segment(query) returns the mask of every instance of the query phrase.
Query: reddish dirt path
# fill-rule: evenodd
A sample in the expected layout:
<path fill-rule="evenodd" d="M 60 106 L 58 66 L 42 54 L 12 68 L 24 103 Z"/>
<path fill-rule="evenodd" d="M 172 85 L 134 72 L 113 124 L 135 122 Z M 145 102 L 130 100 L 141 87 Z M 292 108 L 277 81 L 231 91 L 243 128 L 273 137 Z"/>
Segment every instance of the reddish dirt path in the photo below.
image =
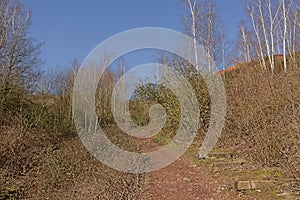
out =
<path fill-rule="evenodd" d="M 194 164 L 192 163 L 190 159 L 185 156 L 183 156 L 167 167 L 160 170 L 152 172 L 147 183 L 147 187 L 141 200 L 220 200 L 235 199 L 226 188 L 226 187 L 217 182 L 207 170 L 199 168 Z M 141 142 L 140 145 L 144 152 L 154 151 L 162 147 L 151 139 L 146 139 Z"/>
<path fill-rule="evenodd" d="M 244 193 L 237 193 L 232 190 L 233 177 L 229 175 L 214 173 L 208 168 L 208 165 L 202 165 L 198 166 L 194 164 L 189 156 L 189 153 L 186 154 L 167 167 L 160 170 L 152 172 L 146 180 L 146 187 L 143 192 L 141 200 L 228 200 L 241 199 L 245 200 L 272 199 L 264 194 L 257 194 L 253 193 L 249 195 L 245 195 Z M 149 138 L 141 142 L 140 146 L 143 152 L 154 151 L 162 147 Z"/>
<path fill-rule="evenodd" d="M 145 196 L 141 199 L 146 200 L 165 200 L 163 199 L 172 200 L 200 200 L 235 199 L 225 188 L 225 187 L 216 182 L 209 174 L 205 172 L 207 170 L 200 169 L 193 165 L 187 158 L 183 157 L 178 160 L 169 166 L 161 170 L 152 173 L 149 181 L 147 190 L 145 192 Z"/>

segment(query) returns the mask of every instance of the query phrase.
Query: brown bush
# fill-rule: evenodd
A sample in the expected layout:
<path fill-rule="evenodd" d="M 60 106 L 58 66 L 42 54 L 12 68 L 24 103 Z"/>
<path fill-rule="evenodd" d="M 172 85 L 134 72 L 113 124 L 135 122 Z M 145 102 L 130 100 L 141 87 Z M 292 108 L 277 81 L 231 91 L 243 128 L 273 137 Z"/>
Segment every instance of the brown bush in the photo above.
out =
<path fill-rule="evenodd" d="M 90 155 L 83 146 L 78 137 L 67 137 L 55 136 L 43 131 L 31 128 L 24 134 L 20 134 L 20 129 L 16 125 L 18 119 L 16 119 L 9 125 L 0 127 L 0 199 L 26 199 L 47 198 L 54 199 L 58 198 L 69 199 L 137 199 L 141 192 L 144 181 L 144 175 L 138 175 L 119 172 L 108 167 L 102 164 Z M 107 132 L 117 134 L 112 136 L 113 141 L 121 145 L 132 146 L 129 140 L 124 141 L 113 127 Z"/>
<path fill-rule="evenodd" d="M 225 128 L 221 139 L 220 144 L 229 147 L 234 147 L 243 153 L 242 155 L 250 161 L 262 166 L 275 167 L 280 167 L 288 172 L 290 176 L 294 177 L 299 180 L 300 176 L 300 128 L 299 124 L 300 120 L 300 91 L 299 93 L 300 84 L 299 80 L 300 74 L 300 69 L 293 69 L 287 73 L 279 72 L 273 75 L 271 73 L 258 69 L 255 64 L 248 64 L 232 72 L 226 79 L 226 86 L 228 103 L 228 110 Z"/>

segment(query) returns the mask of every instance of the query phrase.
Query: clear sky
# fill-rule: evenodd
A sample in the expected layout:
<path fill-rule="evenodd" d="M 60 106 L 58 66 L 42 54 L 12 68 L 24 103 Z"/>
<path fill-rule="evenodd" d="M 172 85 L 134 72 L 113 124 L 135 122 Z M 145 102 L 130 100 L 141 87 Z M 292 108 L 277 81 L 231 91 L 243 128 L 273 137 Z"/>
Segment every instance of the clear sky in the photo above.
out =
<path fill-rule="evenodd" d="M 22 3 L 32 11 L 32 25 L 30 29 L 30 35 L 34 37 L 37 41 L 45 43 L 42 49 L 42 57 L 45 62 L 45 68 L 60 66 L 62 67 L 70 65 L 71 61 L 76 58 L 81 63 L 92 49 L 101 42 L 114 34 L 130 29 L 139 27 L 154 26 L 162 27 L 182 31 L 183 27 L 181 19 L 184 12 L 184 8 L 181 0 L 43 0 L 21 0 Z M 235 38 L 237 31 L 238 24 L 242 14 L 242 5 L 241 0 L 216 0 L 219 11 L 220 10 L 222 19 L 225 25 L 225 31 L 231 41 Z"/>

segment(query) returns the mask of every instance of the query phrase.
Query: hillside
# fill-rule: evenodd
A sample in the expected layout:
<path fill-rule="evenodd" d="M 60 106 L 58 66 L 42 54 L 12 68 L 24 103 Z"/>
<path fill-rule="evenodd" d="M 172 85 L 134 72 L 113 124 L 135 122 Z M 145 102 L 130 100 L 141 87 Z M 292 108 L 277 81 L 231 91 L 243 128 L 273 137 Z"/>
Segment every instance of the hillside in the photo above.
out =
<path fill-rule="evenodd" d="M 233 199 L 248 200 L 300 200 L 300 0 L 247 0 L 236 3 L 212 0 L 180 0 L 181 6 L 172 6 L 175 0 L 153 1 L 141 1 L 133 4 L 123 1 L 94 1 L 90 3 L 79 1 L 60 3 L 49 1 L 0 0 L 0 200 L 38 199 L 165 200 Z M 82 62 L 75 59 L 66 66 L 67 60 L 75 57 L 81 59 L 88 55 Z M 233 66 L 215 73 L 214 69 L 229 65 Z M 182 25 L 174 18 L 181 11 Z M 150 24 L 160 24 L 160 27 L 136 27 Z M 231 28 L 227 34 L 224 23 L 228 21 Z M 92 45 L 103 41 L 91 51 Z M 230 20 L 223 15 L 233 14 Z M 242 15 L 237 19 L 238 8 Z M 172 26 L 174 30 L 163 28 Z M 231 27 L 237 28 L 235 34 Z"/>
<path fill-rule="evenodd" d="M 108 199 L 120 197 L 138 196 L 143 194 L 147 186 L 144 175 L 133 175 L 121 173 L 110 169 L 94 159 L 84 148 L 67 116 L 60 112 L 63 100 L 58 97 L 44 95 L 32 96 L 20 104 L 11 100 L 9 108 L 14 108 L 15 111 L 1 110 L 1 117 L 0 174 L 1 185 L 0 189 L 1 199 L 29 199 L 37 196 L 44 197 L 58 196 L 68 198 L 99 197 Z M 225 81 L 228 108 L 225 127 L 218 145 L 214 151 L 221 151 L 228 150 L 247 163 L 238 169 L 242 174 L 236 175 L 237 180 L 242 180 L 243 176 L 249 177 L 257 175 L 249 175 L 248 169 L 261 171 L 268 170 L 259 176 L 265 177 L 264 173 L 268 174 L 269 178 L 283 177 L 289 179 L 299 180 L 300 176 L 300 144 L 299 120 L 300 108 L 300 95 L 299 91 L 300 85 L 300 69 L 296 68 L 286 73 L 281 72 L 273 75 L 267 71 L 263 71 L 254 63 L 242 64 L 238 69 L 227 71 Z M 109 125 L 110 139 L 127 149 L 135 148 L 140 142 L 121 133 L 119 129 Z M 147 121 L 148 113 L 143 111 L 146 107 L 142 104 L 134 103 L 132 114 L 137 123 Z M 153 140 L 158 145 L 168 142 L 172 136 L 171 131 L 177 126 L 171 123 Z M 201 137 L 197 137 L 190 151 L 186 156 L 190 160 L 195 160 L 197 154 L 196 150 L 201 145 Z M 294 193 L 299 192 L 300 186 L 299 181 L 295 181 L 284 190 Z M 194 163 L 208 172 L 213 169 L 209 162 L 198 162 Z M 226 180 L 236 172 L 229 168 L 220 178 Z M 222 187 L 233 187 L 234 181 Z M 67 123 L 61 124 L 58 120 L 62 120 Z M 145 149 L 150 148 L 142 145 L 140 147 Z M 163 104 L 170 106 L 166 100 Z M 231 188 L 231 193 L 236 193 Z"/>

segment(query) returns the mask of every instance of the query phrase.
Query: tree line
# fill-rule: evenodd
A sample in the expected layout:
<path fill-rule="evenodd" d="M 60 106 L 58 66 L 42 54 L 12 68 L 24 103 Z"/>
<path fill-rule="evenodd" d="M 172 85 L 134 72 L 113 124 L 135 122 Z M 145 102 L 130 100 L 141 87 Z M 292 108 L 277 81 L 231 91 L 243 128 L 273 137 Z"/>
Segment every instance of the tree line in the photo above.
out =
<path fill-rule="evenodd" d="M 217 4 L 212 0 L 183 0 L 184 10 L 183 20 L 185 33 L 192 37 L 194 44 L 194 54 L 197 54 L 196 44 L 203 46 L 208 56 L 216 62 L 219 69 L 208 69 L 209 71 L 222 69 L 240 63 L 246 63 L 252 61 L 258 62 L 261 69 L 275 73 L 276 63 L 286 72 L 289 67 L 297 67 L 300 32 L 299 17 L 299 0 L 244 0 L 244 11 L 245 15 L 240 22 L 238 36 L 234 45 L 229 44 Z M 42 43 L 38 42 L 28 34 L 31 21 L 31 12 L 17 1 L 1 0 L 0 5 L 0 105 L 2 110 L 22 110 L 22 105 L 29 95 L 50 95 L 55 96 L 55 102 L 59 102 L 57 108 L 60 116 L 72 121 L 71 103 L 73 84 L 80 64 L 75 59 L 68 69 L 59 70 L 51 69 L 42 72 L 43 61 L 40 57 Z M 111 91 L 115 83 L 125 71 L 125 61 L 122 57 L 118 72 L 110 72 L 102 79 L 105 83 L 98 85 L 103 89 L 98 93 L 100 98 L 109 109 Z M 188 63 L 174 56 L 172 57 L 161 53 L 159 61 L 170 66 L 187 75 L 202 67 L 196 55 L 196 66 L 192 66 Z M 98 101 L 99 113 L 107 112 Z M 194 77 L 188 79 L 198 82 Z M 110 114 L 108 122 L 113 119 Z M 43 107 L 47 104 L 45 99 Z M 106 121 L 102 116 L 101 120 Z"/>
<path fill-rule="evenodd" d="M 186 14 L 184 18 L 185 30 L 194 40 L 195 45 L 197 43 L 203 46 L 209 55 L 217 62 L 218 66 L 225 68 L 240 63 L 246 63 L 257 59 L 263 71 L 269 69 L 273 74 L 275 70 L 276 55 L 281 56 L 283 61 L 282 70 L 286 72 L 289 67 L 297 67 L 297 50 L 299 50 L 300 27 L 299 18 L 299 7 L 300 5 L 298 0 L 243 0 L 244 9 L 243 12 L 243 17 L 240 21 L 238 35 L 235 42 L 235 45 L 231 46 L 226 38 L 224 27 L 220 13 L 214 1 L 202 0 L 183 0 L 186 8 Z"/>

